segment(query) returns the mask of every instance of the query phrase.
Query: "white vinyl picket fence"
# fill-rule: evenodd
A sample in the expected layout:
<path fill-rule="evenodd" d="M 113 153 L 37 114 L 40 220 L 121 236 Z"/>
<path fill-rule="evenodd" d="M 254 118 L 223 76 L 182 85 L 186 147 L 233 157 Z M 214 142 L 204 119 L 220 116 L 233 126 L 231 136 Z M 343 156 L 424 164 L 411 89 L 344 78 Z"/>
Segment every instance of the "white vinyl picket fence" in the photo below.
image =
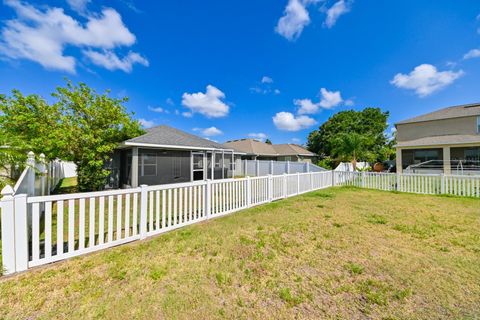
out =
<path fill-rule="evenodd" d="M 138 187 L 129 189 L 59 195 L 31 196 L 24 194 L 14 194 L 12 188 L 8 186 L 2 191 L 3 198 L 0 203 L 2 211 L 2 235 L 3 267 L 7 273 L 19 272 L 37 266 L 77 256 L 141 239 L 205 220 L 224 215 L 257 205 L 315 190 L 332 186 L 332 171 L 301 173 L 236 179 L 214 180 L 177 184 Z"/>
<path fill-rule="evenodd" d="M 340 172 L 336 171 L 334 174 L 334 185 L 345 185 L 371 189 L 412 193 L 438 195 L 442 194 L 449 195 L 472 197 L 480 198 L 480 175 L 475 176 L 457 175 L 429 174 L 408 174 L 384 173 L 362 172 Z"/>

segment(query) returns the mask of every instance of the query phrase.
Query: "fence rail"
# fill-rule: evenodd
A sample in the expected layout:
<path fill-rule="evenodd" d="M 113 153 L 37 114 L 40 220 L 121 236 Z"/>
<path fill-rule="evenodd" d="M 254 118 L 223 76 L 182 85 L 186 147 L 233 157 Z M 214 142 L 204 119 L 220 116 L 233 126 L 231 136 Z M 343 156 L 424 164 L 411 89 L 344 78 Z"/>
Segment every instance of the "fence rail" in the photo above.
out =
<path fill-rule="evenodd" d="M 137 240 L 212 218 L 228 214 L 250 207 L 314 190 L 332 186 L 332 172 L 322 172 L 300 173 L 285 175 L 253 177 L 153 186 L 143 185 L 137 188 L 59 195 L 31 196 L 24 194 L 14 194 L 13 189 L 8 186 L 2 191 L 3 197 L 0 203 L 2 208 L 2 230 L 3 266 L 7 274 L 22 271 L 33 267 L 73 257 Z"/>
<path fill-rule="evenodd" d="M 429 174 L 406 174 L 359 172 L 335 172 L 334 180 L 336 185 L 346 185 L 379 190 L 436 195 L 444 194 L 449 195 L 472 197 L 476 197 L 480 198 L 480 175 L 475 176 L 457 175 Z"/>
<path fill-rule="evenodd" d="M 320 172 L 328 171 L 327 170 L 311 163 L 303 162 L 280 161 L 258 160 L 238 160 L 236 163 L 235 174 L 243 176 L 259 176 L 276 175 L 297 173 Z"/>

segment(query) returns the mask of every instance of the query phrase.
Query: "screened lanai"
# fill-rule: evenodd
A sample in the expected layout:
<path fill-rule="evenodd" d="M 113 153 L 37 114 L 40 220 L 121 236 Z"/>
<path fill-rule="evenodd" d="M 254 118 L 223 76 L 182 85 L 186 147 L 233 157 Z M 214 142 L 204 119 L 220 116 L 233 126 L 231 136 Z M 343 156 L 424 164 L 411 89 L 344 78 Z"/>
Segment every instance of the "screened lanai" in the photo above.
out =
<path fill-rule="evenodd" d="M 112 172 L 109 183 L 111 188 L 121 188 L 136 187 L 143 184 L 148 185 L 153 185 L 186 182 L 200 180 L 234 178 L 236 164 L 240 158 L 241 153 L 217 143 L 168 126 L 160 126 L 149 129 L 144 135 L 123 142 L 115 152 L 110 168 Z"/>

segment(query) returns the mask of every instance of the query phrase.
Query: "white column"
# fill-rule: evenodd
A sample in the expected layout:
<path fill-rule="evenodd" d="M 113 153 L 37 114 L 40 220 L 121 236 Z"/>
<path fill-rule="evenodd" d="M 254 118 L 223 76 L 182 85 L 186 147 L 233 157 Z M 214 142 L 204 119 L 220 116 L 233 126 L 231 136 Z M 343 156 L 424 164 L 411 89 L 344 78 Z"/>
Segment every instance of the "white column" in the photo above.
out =
<path fill-rule="evenodd" d="M 10 274 L 16 272 L 15 253 L 15 224 L 14 201 L 13 195 L 14 191 L 10 185 L 5 186 L 1 192 L 2 197 L 1 202 L 1 206 L 2 208 L 1 213 L 2 225 L 1 223 L 2 239 L 2 258 L 3 266 L 1 266 L 5 272 L 5 274 Z"/>
<path fill-rule="evenodd" d="M 402 149 L 397 147 L 396 150 L 396 172 L 398 173 L 402 173 L 403 169 L 402 164 Z"/>
<path fill-rule="evenodd" d="M 448 146 L 444 147 L 443 148 L 443 156 L 444 170 L 444 174 L 447 175 L 451 175 L 451 162 L 450 147 Z"/>
<path fill-rule="evenodd" d="M 214 176 L 215 158 L 216 151 L 212 151 L 211 164 L 211 179 L 213 180 L 215 179 Z"/>
<path fill-rule="evenodd" d="M 46 166 L 45 156 L 42 152 L 39 157 L 40 157 L 40 165 L 39 170 L 41 175 L 40 180 L 41 190 L 41 194 L 42 196 L 47 194 L 47 190 L 45 189 L 47 188 L 46 183 L 46 175 L 47 171 Z"/>
<path fill-rule="evenodd" d="M 205 206 L 205 215 L 206 219 L 208 219 L 210 218 L 211 210 L 211 180 L 207 180 L 206 184 L 205 193 L 205 198 L 204 202 Z"/>
<path fill-rule="evenodd" d="M 225 169 L 225 159 L 224 152 L 222 149 L 222 179 L 226 178 L 224 177 L 225 173 L 224 175 Z"/>
<path fill-rule="evenodd" d="M 274 163 L 272 159 L 270 162 L 270 170 L 269 170 L 271 175 L 275 174 L 274 173 L 273 170 L 274 172 Z"/>
<path fill-rule="evenodd" d="M 138 187 L 139 166 L 139 162 L 138 147 L 133 147 L 132 152 L 132 156 L 131 175 L 131 184 L 133 188 Z"/>

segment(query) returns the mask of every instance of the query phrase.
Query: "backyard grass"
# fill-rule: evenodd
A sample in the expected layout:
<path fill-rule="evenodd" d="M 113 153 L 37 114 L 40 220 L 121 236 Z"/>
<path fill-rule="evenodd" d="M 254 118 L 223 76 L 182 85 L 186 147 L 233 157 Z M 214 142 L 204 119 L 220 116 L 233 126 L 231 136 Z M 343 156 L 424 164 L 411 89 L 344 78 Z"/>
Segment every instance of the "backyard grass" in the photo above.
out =
<path fill-rule="evenodd" d="M 331 188 L 261 206 L 141 241 L 52 265 L 0 280 L 0 319 L 102 318 L 119 319 L 145 318 L 160 319 L 241 319 L 324 318 L 347 319 L 474 319 L 480 316 L 480 199 L 414 195 L 348 188 Z"/>

